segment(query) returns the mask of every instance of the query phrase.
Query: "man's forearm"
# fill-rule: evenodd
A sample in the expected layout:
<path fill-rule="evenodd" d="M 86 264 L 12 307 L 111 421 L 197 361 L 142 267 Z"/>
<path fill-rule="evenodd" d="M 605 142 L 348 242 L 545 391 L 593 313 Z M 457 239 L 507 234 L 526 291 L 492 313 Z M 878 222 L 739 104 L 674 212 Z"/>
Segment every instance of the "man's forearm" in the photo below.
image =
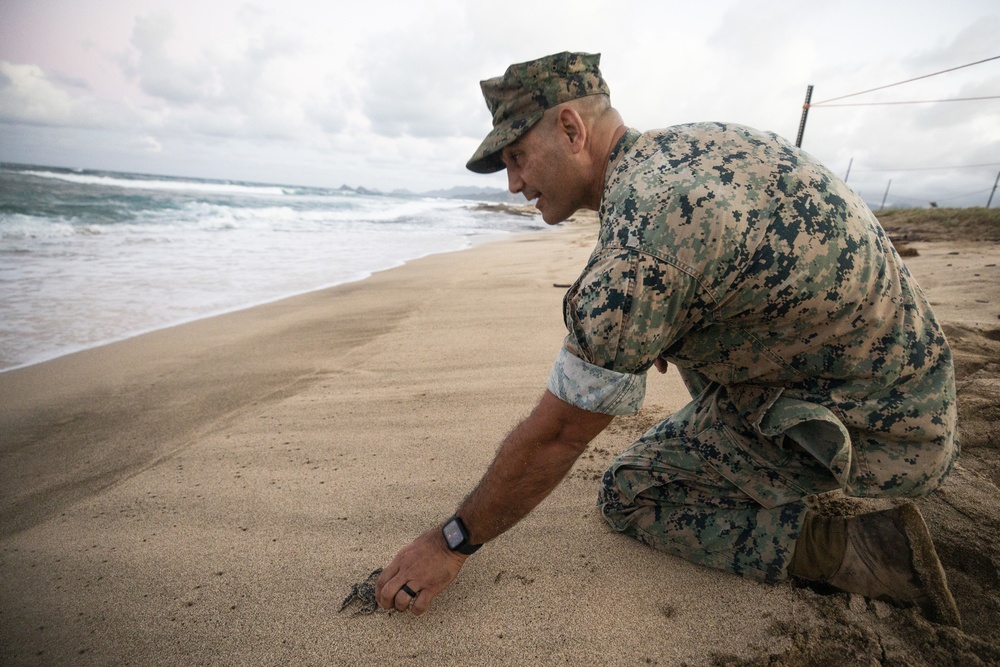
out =
<path fill-rule="evenodd" d="M 564 403 L 547 392 L 533 412 L 506 437 L 491 465 L 475 489 L 464 501 L 458 511 L 470 533 L 470 542 L 483 543 L 506 531 L 538 505 L 562 480 L 590 441 L 611 421 L 612 417 L 584 411 Z"/>

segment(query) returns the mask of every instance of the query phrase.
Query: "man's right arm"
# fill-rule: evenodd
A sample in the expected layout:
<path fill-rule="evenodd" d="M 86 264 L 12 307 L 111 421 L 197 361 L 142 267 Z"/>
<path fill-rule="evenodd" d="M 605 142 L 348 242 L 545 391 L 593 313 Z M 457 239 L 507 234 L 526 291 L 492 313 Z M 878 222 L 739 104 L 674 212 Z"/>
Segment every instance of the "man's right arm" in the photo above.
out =
<path fill-rule="evenodd" d="M 506 437 L 489 468 L 474 491 L 466 498 L 457 512 L 468 529 L 470 544 L 483 543 L 507 530 L 539 504 L 560 482 L 586 447 L 612 420 L 613 416 L 581 410 L 546 391 L 533 412 Z M 412 600 L 402 589 L 404 583 L 419 594 L 411 607 L 415 616 L 424 613 L 435 596 L 449 586 L 457 575 L 467 557 L 447 549 L 440 527 L 425 533 L 403 548 L 383 571 L 376 584 L 376 597 L 380 605 L 405 610 Z"/>
<path fill-rule="evenodd" d="M 485 542 L 506 531 L 532 510 L 558 485 L 587 446 L 612 420 L 613 416 L 583 410 L 560 399 L 547 390 L 530 416 L 510 433 L 501 446 L 493 462 L 475 490 L 464 500 L 457 513 L 469 527 L 471 542 L 476 543 Z"/>

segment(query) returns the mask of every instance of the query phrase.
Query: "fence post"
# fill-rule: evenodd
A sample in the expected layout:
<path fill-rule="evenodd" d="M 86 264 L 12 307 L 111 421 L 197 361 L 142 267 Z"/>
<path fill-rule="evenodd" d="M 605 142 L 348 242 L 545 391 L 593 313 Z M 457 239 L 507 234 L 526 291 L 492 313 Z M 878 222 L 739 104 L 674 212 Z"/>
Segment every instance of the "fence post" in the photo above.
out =
<path fill-rule="evenodd" d="M 986 205 L 986 209 L 990 208 L 991 203 L 997 187 L 1000 182 L 1000 172 L 998 172 L 994 185 L 992 189 Z"/>
<path fill-rule="evenodd" d="M 879 210 L 881 211 L 884 207 L 889 189 L 891 185 L 892 179 L 889 179 Z"/>
<path fill-rule="evenodd" d="M 813 85 L 809 85 L 808 84 L 804 103 L 795 145 L 797 147 L 801 147 L 805 127 L 811 100 L 813 89 Z"/>

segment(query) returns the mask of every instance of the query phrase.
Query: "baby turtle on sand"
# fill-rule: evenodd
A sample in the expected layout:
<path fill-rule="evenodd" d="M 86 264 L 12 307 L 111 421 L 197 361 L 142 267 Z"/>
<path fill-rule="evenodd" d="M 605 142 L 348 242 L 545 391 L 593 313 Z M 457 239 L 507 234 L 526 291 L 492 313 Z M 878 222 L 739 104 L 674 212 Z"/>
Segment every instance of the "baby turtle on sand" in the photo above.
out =
<path fill-rule="evenodd" d="M 359 614 L 368 615 L 373 613 L 377 610 L 378 606 L 375 596 L 375 582 L 382 571 L 381 567 L 370 573 L 364 582 L 353 584 L 350 592 L 344 600 L 339 612 L 342 612 L 355 601 L 360 601 L 361 605 L 359 609 L 355 612 L 355 615 Z"/>

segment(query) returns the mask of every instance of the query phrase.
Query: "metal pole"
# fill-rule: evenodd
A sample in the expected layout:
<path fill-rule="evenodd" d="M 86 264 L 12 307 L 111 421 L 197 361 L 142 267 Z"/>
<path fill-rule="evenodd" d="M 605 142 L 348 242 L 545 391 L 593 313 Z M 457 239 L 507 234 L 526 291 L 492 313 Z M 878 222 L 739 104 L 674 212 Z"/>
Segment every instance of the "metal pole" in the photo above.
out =
<path fill-rule="evenodd" d="M 801 147 L 805 127 L 809 109 L 813 90 L 813 85 L 808 85 L 807 88 L 805 99 L 796 141 L 796 147 Z"/>
<path fill-rule="evenodd" d="M 1000 181 L 1000 172 L 998 172 L 994 185 L 992 189 L 986 205 L 986 209 L 990 208 L 991 203 L 996 190 Z"/>
<path fill-rule="evenodd" d="M 851 158 L 844 178 L 844 180 L 845 184 L 848 180 L 851 169 L 851 167 L 853 163 L 853 158 Z"/>
<path fill-rule="evenodd" d="M 888 192 L 891 185 L 892 180 L 890 179 L 889 179 L 879 210 L 882 210 L 884 207 Z"/>

